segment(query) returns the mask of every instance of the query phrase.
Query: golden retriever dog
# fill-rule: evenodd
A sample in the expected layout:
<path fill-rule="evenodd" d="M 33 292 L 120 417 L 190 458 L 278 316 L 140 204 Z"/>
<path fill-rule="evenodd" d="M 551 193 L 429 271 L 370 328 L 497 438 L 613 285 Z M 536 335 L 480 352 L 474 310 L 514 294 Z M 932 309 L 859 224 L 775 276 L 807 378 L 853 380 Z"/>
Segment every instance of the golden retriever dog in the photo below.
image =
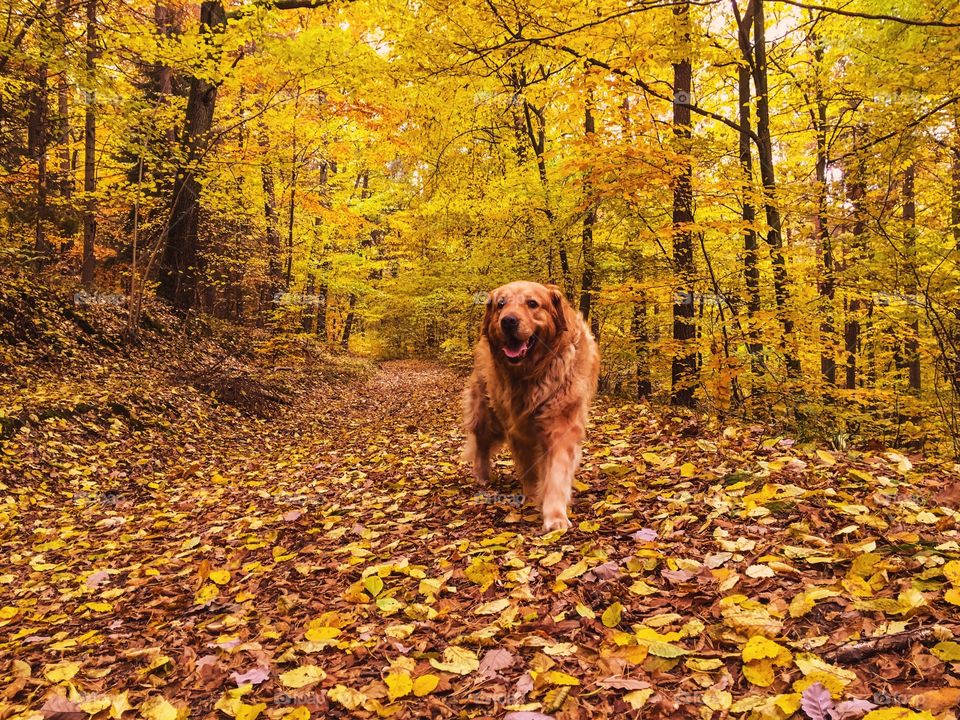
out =
<path fill-rule="evenodd" d="M 518 280 L 498 288 L 489 294 L 480 338 L 474 351 L 474 368 L 464 393 L 465 460 L 472 463 L 475 480 L 484 485 L 490 481 L 491 459 L 504 443 L 508 443 L 525 498 L 540 507 L 544 532 L 571 526 L 566 512 L 571 499 L 573 478 L 580 461 L 588 410 L 595 392 L 599 369 L 599 352 L 595 341 L 581 314 L 573 309 L 556 286 Z"/>

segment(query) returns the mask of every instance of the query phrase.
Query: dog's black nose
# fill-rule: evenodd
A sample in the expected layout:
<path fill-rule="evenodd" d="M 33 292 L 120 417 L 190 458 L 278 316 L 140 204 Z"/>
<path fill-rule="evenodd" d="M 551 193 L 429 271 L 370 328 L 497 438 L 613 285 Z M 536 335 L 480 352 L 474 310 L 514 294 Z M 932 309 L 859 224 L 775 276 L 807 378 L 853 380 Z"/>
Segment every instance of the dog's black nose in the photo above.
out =
<path fill-rule="evenodd" d="M 509 331 L 516 330 L 519 325 L 519 320 L 516 316 L 512 315 L 507 315 L 501 318 L 501 328 L 505 331 Z"/>

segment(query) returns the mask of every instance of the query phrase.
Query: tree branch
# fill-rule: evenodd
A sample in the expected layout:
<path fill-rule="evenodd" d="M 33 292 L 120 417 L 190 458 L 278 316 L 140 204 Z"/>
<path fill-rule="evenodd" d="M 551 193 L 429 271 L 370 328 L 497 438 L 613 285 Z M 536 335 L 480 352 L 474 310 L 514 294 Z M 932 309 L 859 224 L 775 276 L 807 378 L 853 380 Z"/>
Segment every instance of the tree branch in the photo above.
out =
<path fill-rule="evenodd" d="M 801 2 L 797 0 L 771 0 L 804 9 L 818 11 L 861 19 L 876 20 L 885 20 L 901 24 L 913 26 L 926 27 L 960 28 L 960 22 L 954 22 L 931 20 L 920 20 L 900 17 L 889 15 L 858 12 Z"/>

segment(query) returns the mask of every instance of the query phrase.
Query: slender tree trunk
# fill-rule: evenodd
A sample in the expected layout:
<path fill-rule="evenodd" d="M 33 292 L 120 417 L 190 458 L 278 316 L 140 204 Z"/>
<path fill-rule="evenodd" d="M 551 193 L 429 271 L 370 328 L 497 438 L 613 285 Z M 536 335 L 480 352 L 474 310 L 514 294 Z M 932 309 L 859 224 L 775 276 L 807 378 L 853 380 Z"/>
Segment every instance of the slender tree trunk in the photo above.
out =
<path fill-rule="evenodd" d="M 281 243 L 278 214 L 276 208 L 275 185 L 273 167 L 269 159 L 270 155 L 269 143 L 264 132 L 260 133 L 259 144 L 263 158 L 261 162 L 261 183 L 263 196 L 268 260 L 267 282 L 262 295 L 262 303 L 269 307 L 278 300 L 278 296 L 283 286 L 283 276 L 281 254 Z"/>
<path fill-rule="evenodd" d="M 349 343 L 355 318 L 355 314 L 356 294 L 350 293 L 348 301 L 348 310 L 341 338 L 341 346 L 345 349 L 349 349 Z"/>
<path fill-rule="evenodd" d="M 758 150 L 759 167 L 764 193 L 765 212 L 768 229 L 766 240 L 770 250 L 774 279 L 774 292 L 778 315 L 783 334 L 782 345 L 788 377 L 795 379 L 799 377 L 801 370 L 800 362 L 795 353 L 794 321 L 790 316 L 788 274 L 782 250 L 782 221 L 777 199 L 772 140 L 769 117 L 769 96 L 767 72 L 765 32 L 764 0 L 753 0 L 755 11 L 753 20 L 754 30 L 754 41 L 753 76 L 756 95 Z"/>
<path fill-rule="evenodd" d="M 645 292 L 641 291 L 641 297 L 634 301 L 632 309 L 631 328 L 631 335 L 634 341 L 636 356 L 635 374 L 636 384 L 636 394 L 638 399 L 650 398 L 652 391 L 652 385 L 650 377 L 650 342 L 647 313 L 648 302 Z"/>
<path fill-rule="evenodd" d="M 595 200 L 592 196 L 593 190 L 589 177 L 584 184 L 584 189 L 587 205 L 583 219 L 582 242 L 583 268 L 581 279 L 581 287 L 579 309 L 585 320 L 589 322 L 595 338 L 599 336 L 599 323 L 595 311 L 591 316 L 593 295 L 596 291 L 595 284 L 596 265 L 593 232 L 597 216 L 597 205 Z M 585 120 L 584 125 L 585 139 L 589 142 L 595 137 L 595 121 L 591 107 L 592 97 L 588 97 L 587 104 L 585 108 Z"/>
<path fill-rule="evenodd" d="M 864 259 L 866 240 L 866 210 L 865 165 L 862 157 L 858 157 L 853 172 L 848 174 L 847 189 L 847 196 L 853 208 L 854 220 L 852 246 L 847 265 L 853 264 L 855 270 L 859 271 L 859 267 Z M 847 306 L 847 315 L 844 326 L 844 347 L 846 356 L 845 379 L 845 388 L 851 390 L 857 388 L 858 374 L 858 354 L 860 350 L 860 318 L 862 310 L 862 304 L 859 294 L 859 287 L 853 287 Z M 858 134 L 855 128 L 852 145 L 856 146 Z"/>
<path fill-rule="evenodd" d="M 905 279 L 904 289 L 907 297 L 909 314 L 913 316 L 910 322 L 910 332 L 903 344 L 904 350 L 904 360 L 908 373 L 908 384 L 912 394 L 919 395 L 921 388 L 921 371 L 919 351 L 919 320 L 915 303 L 918 295 L 916 258 L 917 254 L 916 241 L 917 232 L 916 223 L 916 201 L 915 188 L 916 166 L 911 161 L 905 170 L 903 185 L 903 198 L 902 217 L 904 224 L 904 252 L 906 256 Z"/>
<path fill-rule="evenodd" d="M 199 274 L 198 226 L 201 186 L 197 176 L 197 164 L 201 160 L 212 124 L 218 87 L 205 78 L 193 77 L 190 81 L 185 123 L 182 139 L 186 160 L 177 172 L 173 187 L 170 214 L 166 231 L 166 240 L 161 268 L 159 292 L 182 312 L 195 305 Z M 215 39 L 226 28 L 226 14 L 221 0 L 205 0 L 201 5 L 201 27 L 209 44 L 207 52 L 211 58 L 218 58 L 220 51 Z"/>
<path fill-rule="evenodd" d="M 57 127 L 58 163 L 56 184 L 58 193 L 65 202 L 58 223 L 65 235 L 73 235 L 75 230 L 70 203 L 74 190 L 73 165 L 71 159 L 71 137 L 68 75 L 64 69 L 57 73 Z M 67 18 L 70 12 L 69 0 L 57 0 L 55 20 L 56 31 L 60 42 L 67 43 L 66 28 Z"/>
<path fill-rule="evenodd" d="M 47 128 L 49 105 L 48 78 L 48 66 L 44 63 L 37 69 L 36 86 L 31 93 L 28 126 L 28 154 L 37 161 L 36 194 L 36 214 L 34 228 L 34 251 L 38 271 L 51 258 L 51 247 L 46 235 L 45 222 L 47 218 L 48 175 L 47 160 L 49 135 Z M 45 3 L 40 7 L 45 11 Z"/>
<path fill-rule="evenodd" d="M 682 166 L 673 181 L 673 262 L 677 276 L 677 283 L 673 305 L 673 339 L 677 343 L 671 369 L 671 404 L 693 408 L 695 404 L 694 393 L 697 381 L 697 356 L 694 340 L 696 336 L 693 278 L 695 271 L 693 253 L 692 177 L 691 138 L 692 69 L 689 54 L 690 38 L 688 1 L 674 6 L 674 18 L 680 29 L 683 58 L 673 64 L 674 88 L 673 117 L 673 129 Z"/>
<path fill-rule="evenodd" d="M 816 159 L 815 174 L 817 186 L 817 205 L 816 228 L 821 260 L 821 278 L 818 284 L 821 318 L 820 330 L 821 358 L 821 376 L 829 386 L 836 386 L 836 362 L 834 350 L 835 334 L 834 305 L 836 281 L 832 243 L 827 215 L 827 185 L 826 172 L 828 163 L 826 134 L 827 126 L 827 105 L 819 75 L 823 60 L 823 47 L 815 35 L 812 40 L 815 45 L 814 53 L 815 65 L 815 107 L 814 126 L 816 141 Z"/>
<path fill-rule="evenodd" d="M 572 300 L 573 284 L 568 255 L 565 242 L 557 227 L 546 163 L 546 139 L 545 108 L 533 105 L 524 97 L 521 102 L 524 129 L 531 148 L 534 153 L 538 175 L 544 196 L 544 211 L 552 241 L 556 244 L 562 277 L 561 283 L 565 295 Z M 528 84 L 525 67 L 514 68 L 509 81 L 518 97 L 523 93 Z M 552 258 L 552 248 L 550 254 Z"/>
<path fill-rule="evenodd" d="M 289 290 L 292 280 L 292 272 L 294 249 L 294 242 L 296 186 L 298 174 L 295 166 L 291 174 L 291 180 L 290 195 L 288 209 L 288 226 L 287 249 L 287 258 L 285 280 L 285 285 Z"/>
<path fill-rule="evenodd" d="M 95 62 L 98 54 L 97 47 L 97 0 L 86 0 L 86 41 L 86 69 L 89 88 L 85 110 L 84 139 L 84 188 L 83 249 L 81 273 L 81 284 L 89 290 L 93 288 L 95 279 L 95 262 L 96 217 L 97 203 L 95 198 L 96 186 L 96 167 L 95 163 L 96 141 L 96 97 L 94 89 L 95 85 Z"/>
<path fill-rule="evenodd" d="M 744 178 L 742 190 L 742 218 L 744 225 L 744 245 L 743 268 L 744 280 L 747 293 L 748 333 L 748 348 L 752 361 L 752 368 L 755 375 L 760 374 L 762 349 L 756 317 L 761 309 L 760 278 L 755 209 L 751 198 L 753 186 L 753 174 L 750 129 L 751 125 L 750 92 L 750 65 L 742 64 L 738 71 L 739 109 L 739 158 Z M 747 39 L 746 53 L 749 53 L 749 40 Z"/>

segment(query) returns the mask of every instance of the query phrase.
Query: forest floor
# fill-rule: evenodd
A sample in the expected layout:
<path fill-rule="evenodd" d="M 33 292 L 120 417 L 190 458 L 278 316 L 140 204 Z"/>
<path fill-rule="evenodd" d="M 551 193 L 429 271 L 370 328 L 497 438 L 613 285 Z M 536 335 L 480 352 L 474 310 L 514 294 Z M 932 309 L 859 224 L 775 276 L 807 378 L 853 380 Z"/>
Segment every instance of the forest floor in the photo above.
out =
<path fill-rule="evenodd" d="M 960 695 L 960 536 L 956 509 L 960 475 L 952 463 L 891 453 L 833 452 L 744 427 L 601 399 L 594 412 L 572 511 L 573 529 L 542 536 L 536 511 L 520 505 L 507 456 L 500 457 L 497 485 L 477 488 L 460 461 L 459 392 L 464 379 L 436 365 L 413 361 L 385 363 L 372 371 L 309 381 L 272 413 L 244 414 L 195 389 L 171 384 L 161 356 L 151 367 L 118 362 L 28 373 L 3 387 L 6 423 L 0 468 L 0 718 L 85 718 L 281 717 L 511 718 L 722 717 L 951 717 Z M 67 402 L 72 412 L 42 411 Z"/>

